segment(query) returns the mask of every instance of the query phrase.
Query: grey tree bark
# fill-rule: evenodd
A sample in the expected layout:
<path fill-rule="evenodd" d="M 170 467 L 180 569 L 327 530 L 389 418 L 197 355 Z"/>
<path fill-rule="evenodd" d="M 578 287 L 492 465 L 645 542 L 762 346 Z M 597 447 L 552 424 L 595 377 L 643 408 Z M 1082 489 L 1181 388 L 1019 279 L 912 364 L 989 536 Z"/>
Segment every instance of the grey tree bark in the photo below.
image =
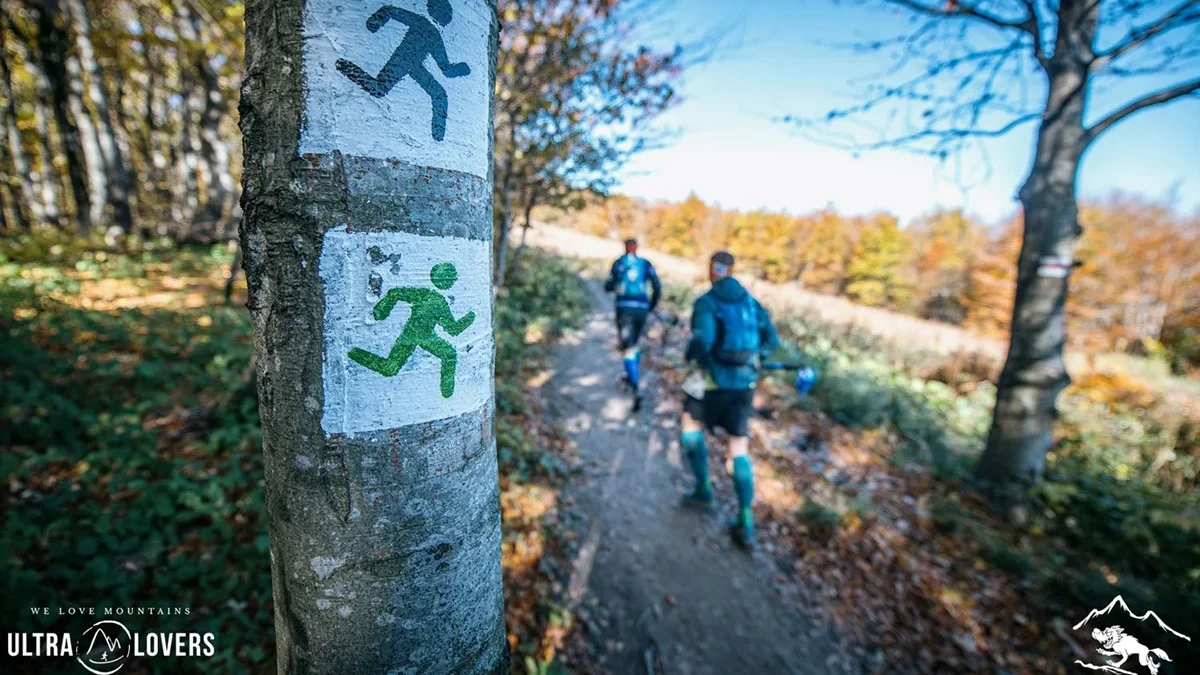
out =
<path fill-rule="evenodd" d="M 12 178 L 19 186 L 13 201 L 13 212 L 18 225 L 26 229 L 30 227 L 31 220 L 40 223 L 42 219 L 39 202 L 16 123 L 18 114 L 13 93 L 11 71 L 8 63 L 4 33 L 0 30 L 0 95 L 5 101 L 4 109 L 0 113 L 3 118 L 0 130 L 8 147 L 8 152 L 13 174 Z"/>
<path fill-rule="evenodd" d="M 335 79 L 342 95 L 306 82 L 309 71 L 344 76 L 316 57 L 326 45 L 375 45 L 381 38 L 360 27 L 376 6 L 295 0 L 251 0 L 246 3 L 246 70 L 239 107 L 244 143 L 241 243 L 253 317 L 263 435 L 279 673 L 295 674 L 501 674 L 509 670 L 501 583 L 498 485 L 493 426 L 490 270 L 492 172 L 453 171 L 398 156 L 361 156 L 334 150 L 300 153 L 313 124 L 357 108 L 373 114 L 408 104 L 400 87 L 378 103 L 352 83 Z M 485 340 L 469 345 L 457 342 L 459 388 L 469 381 L 487 389 L 477 409 L 398 426 L 378 422 L 358 432 L 326 430 L 330 409 L 344 404 L 346 382 L 367 382 L 383 397 L 412 386 L 417 377 L 409 368 L 392 378 L 328 365 L 345 361 L 342 327 L 399 330 L 400 322 L 371 321 L 371 306 L 361 297 L 392 297 L 375 274 L 341 278 L 362 285 L 353 297 L 337 295 L 336 273 L 358 265 L 403 281 L 407 291 L 426 297 L 448 285 L 427 264 L 468 249 L 479 252 L 474 270 L 460 263 L 458 283 L 447 294 L 455 321 L 469 322 L 465 302 L 472 302 L 474 330 L 486 329 Z M 495 68 L 496 19 L 489 0 L 453 0 L 455 17 L 447 29 L 469 36 L 485 59 L 472 63 L 470 77 L 482 78 L 489 107 Z M 305 17 L 315 11 L 352 13 L 356 21 L 322 25 L 323 36 L 304 31 Z M 431 399 L 453 402 L 460 393 L 442 371 L 441 399 L 434 381 Z M 397 133 L 387 143 L 438 149 L 428 136 L 417 139 Z M 490 114 L 479 127 L 490 168 Z M 401 129 L 402 118 L 384 111 L 383 128 Z M 448 87 L 452 114 L 462 105 L 460 90 Z M 308 109 L 309 95 L 330 104 L 325 111 Z M 484 299 L 466 293 L 481 277 Z M 384 242 L 351 252 L 347 242 Z M 446 45 L 453 60 L 464 50 L 461 42 Z M 430 402 L 413 398 L 404 407 L 420 408 Z M 461 119 L 448 117 L 451 135 Z M 426 116 L 421 132 L 431 134 Z"/>
<path fill-rule="evenodd" d="M 502 287 L 507 274 L 508 262 L 508 240 L 510 229 L 510 214 L 505 206 L 498 214 L 498 231 L 495 236 L 497 242 L 494 246 L 495 270 L 493 282 L 497 288 Z"/>
<path fill-rule="evenodd" d="M 25 66 L 32 76 L 35 84 L 36 98 L 30 102 L 33 110 L 35 127 L 39 141 L 36 146 L 37 152 L 37 169 L 31 175 L 37 186 L 41 206 L 42 222 L 52 226 L 59 226 L 60 216 L 58 200 L 59 176 L 52 163 L 51 129 L 49 122 L 50 115 L 45 107 L 52 99 L 46 76 L 37 62 L 36 55 L 23 41 L 19 41 L 25 51 Z"/>
<path fill-rule="evenodd" d="M 1007 359 L 998 382 L 997 399 L 987 445 L 975 471 L 987 483 L 1026 485 L 1042 477 L 1045 457 L 1052 444 L 1052 427 L 1057 415 L 1056 398 L 1070 383 L 1063 354 L 1066 338 L 1067 275 L 1039 274 L 1039 260 L 1073 261 L 1080 228 L 1077 221 L 1076 178 L 1086 141 L 1083 113 L 1087 95 L 1085 64 L 1065 48 L 1061 59 L 1051 63 L 1046 117 L 1039 130 L 1033 166 L 1019 194 L 1023 206 L 1024 230 Z"/>
<path fill-rule="evenodd" d="M 531 192 L 525 201 L 523 208 L 523 217 L 521 235 L 518 245 L 512 255 L 511 265 L 516 267 L 522 258 L 527 246 L 527 234 L 532 225 L 531 221 L 532 211 L 537 204 L 536 199 L 536 192 Z M 505 277 L 500 277 L 500 284 L 504 283 Z"/>
<path fill-rule="evenodd" d="M 178 90 L 183 102 L 178 108 L 179 124 L 175 141 L 170 147 L 174 177 L 170 182 L 172 193 L 172 214 L 174 222 L 181 227 L 194 223 L 199 203 L 199 184 L 198 177 L 201 159 L 199 152 L 200 144 L 196 127 L 196 122 L 204 105 L 202 92 L 191 67 L 180 69 Z M 191 23 L 183 13 L 176 13 L 174 23 L 175 32 L 187 43 L 196 41 L 198 37 Z M 180 61 L 186 63 L 187 59 L 180 53 Z"/>
<path fill-rule="evenodd" d="M 1044 57 L 1037 42 L 1035 55 L 1042 61 L 1048 79 L 1048 94 L 1037 137 L 1033 166 L 1019 194 L 1023 206 L 1024 228 L 1007 359 L 998 382 L 997 401 L 985 450 L 975 470 L 982 483 L 1002 487 L 1016 497 L 1024 487 L 1042 478 L 1047 451 L 1052 447 L 1057 398 L 1070 383 L 1063 354 L 1066 338 L 1065 306 L 1077 242 L 1082 230 L 1078 222 L 1076 182 L 1081 160 L 1089 144 L 1115 123 L 1137 111 L 1200 90 L 1200 79 L 1142 97 L 1089 127 L 1084 122 L 1089 79 L 1102 62 L 1094 51 L 1099 11 L 1098 4 L 1089 0 L 1063 0 L 1058 7 L 1058 29 L 1051 58 Z M 1133 37 L 1133 43 L 1151 37 L 1152 33 Z"/>
<path fill-rule="evenodd" d="M 6 161 L 8 132 L 7 125 L 0 123 L 0 231 L 8 229 L 9 217 L 6 212 L 11 212 L 17 221 L 18 226 L 28 229 L 29 225 L 28 219 L 22 211 L 21 198 L 12 191 L 12 170 L 10 162 Z M 4 110 L 0 108 L 0 115 L 4 114 Z"/>
<path fill-rule="evenodd" d="M 226 113 L 228 104 L 224 97 L 219 76 L 211 65 L 210 58 L 203 45 L 219 44 L 222 36 L 209 34 L 215 27 L 206 25 L 187 3 L 182 3 L 178 10 L 177 25 L 185 42 L 185 51 L 190 53 L 186 59 L 196 78 L 189 77 L 190 91 L 185 93 L 189 118 L 189 130 L 195 133 L 187 142 L 193 157 L 192 162 L 203 180 L 203 194 L 196 197 L 197 208 L 192 215 L 193 224 L 203 223 L 212 226 L 224 222 L 235 193 L 234 179 L 231 171 L 229 146 L 221 136 L 220 124 Z M 221 238 L 223 232 L 208 233 Z"/>
<path fill-rule="evenodd" d="M 121 232 L 128 233 L 132 227 L 132 214 L 130 206 L 131 187 L 128 168 L 125 162 L 112 120 L 103 73 L 96 58 L 89 33 L 91 24 L 85 0 L 65 0 L 73 25 L 73 33 L 79 67 L 86 75 L 86 79 L 77 73 L 73 74 L 73 87 L 78 87 L 80 99 L 84 92 L 96 116 L 91 134 L 94 139 L 95 151 L 102 165 L 98 167 L 104 174 L 104 199 L 112 209 L 112 222 Z M 87 118 L 87 124 L 93 124 L 85 111 L 81 115 Z M 68 60 L 69 70 L 75 60 Z"/>
<path fill-rule="evenodd" d="M 35 96 L 27 103 L 33 111 L 34 125 L 38 141 L 35 145 L 36 166 L 31 162 L 29 178 L 32 182 L 37 196 L 37 208 L 30 208 L 40 222 L 53 226 L 59 226 L 58 184 L 59 176 L 52 163 L 53 149 L 47 106 L 52 100 L 52 94 L 39 58 L 29 39 L 19 33 L 18 28 L 7 13 L 0 12 L 0 20 L 8 34 L 18 38 L 13 41 L 23 57 L 24 67 L 33 80 Z"/>
<path fill-rule="evenodd" d="M 4 203 L 6 196 L 7 190 L 0 190 L 0 229 L 8 229 L 8 222 L 4 207 Z"/>
<path fill-rule="evenodd" d="M 93 225 L 93 212 L 91 183 L 85 175 L 85 165 L 84 144 L 80 130 L 76 125 L 76 108 L 82 108 L 82 103 L 73 94 L 68 82 L 66 36 L 58 0 L 43 0 L 38 8 L 38 27 L 37 36 L 38 46 L 52 101 L 52 108 L 56 126 L 61 139 L 75 211 L 78 232 L 87 233 Z"/>
<path fill-rule="evenodd" d="M 153 203 L 174 206 L 169 176 L 170 162 L 166 148 L 169 143 L 161 127 L 167 116 L 166 105 L 160 92 L 172 89 L 163 84 L 171 80 L 166 68 L 163 48 L 156 39 L 146 39 L 145 44 L 145 66 L 147 77 L 143 94 L 144 99 L 142 135 L 143 156 L 149 159 L 145 168 L 146 181 L 142 191 L 153 192 Z M 154 36 L 160 24 L 158 16 L 148 8 L 140 8 L 139 20 L 148 36 Z M 166 234 L 168 229 L 165 219 L 160 218 L 152 228 L 142 221 L 145 231 L 160 235 Z"/>

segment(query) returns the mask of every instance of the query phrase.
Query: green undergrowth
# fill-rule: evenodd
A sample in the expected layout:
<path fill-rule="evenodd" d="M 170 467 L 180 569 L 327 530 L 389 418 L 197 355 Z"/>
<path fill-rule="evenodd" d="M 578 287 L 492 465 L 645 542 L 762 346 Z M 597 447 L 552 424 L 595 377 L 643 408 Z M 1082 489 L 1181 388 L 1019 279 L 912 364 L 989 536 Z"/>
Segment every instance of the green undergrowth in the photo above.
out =
<path fill-rule="evenodd" d="M 156 659 L 130 664 L 134 672 L 266 673 L 275 670 L 271 583 L 263 495 L 263 468 L 257 403 L 248 377 L 252 351 L 250 319 L 243 307 L 222 305 L 223 275 L 233 256 L 228 247 L 178 247 L 165 242 L 147 242 L 116 249 L 48 231 L 0 238 L 0 426 L 0 614 L 7 629 L 80 633 L 101 616 L 58 615 L 58 608 L 189 607 L 189 615 L 133 618 L 142 630 L 213 632 L 217 653 L 209 659 Z M 521 379 L 556 334 L 581 316 L 585 304 L 577 276 L 563 264 L 539 259 L 530 262 L 496 300 L 498 440 L 503 470 L 513 483 L 545 481 L 550 462 L 516 423 L 526 404 Z M 78 671 L 71 659 L 43 659 L 25 664 L 43 673 Z M 52 616 L 32 615 L 31 607 L 52 607 Z M 544 625 L 559 616 L 541 608 Z"/>
<path fill-rule="evenodd" d="M 506 588 L 506 609 L 512 653 L 512 673 L 522 675 L 549 675 L 562 672 L 563 646 L 575 623 L 562 598 L 567 570 L 565 542 L 566 531 L 558 512 L 558 491 L 567 475 L 565 435 L 547 409 L 549 402 L 538 390 L 551 363 L 551 347 L 565 330 L 579 326 L 590 307 L 586 289 L 574 265 L 530 250 L 496 296 L 496 436 L 502 494 L 501 500 L 504 523 L 503 554 Z"/>
<path fill-rule="evenodd" d="M 208 660 L 158 659 L 138 666 L 144 671 L 260 672 L 272 666 L 270 576 L 261 484 L 263 473 L 256 403 L 245 382 L 252 351 L 249 318 L 244 309 L 212 304 L 201 307 L 148 305 L 108 310 L 87 309 L 82 286 L 104 279 L 128 280 L 136 289 L 157 287 L 163 280 L 187 278 L 229 265 L 225 247 L 172 249 L 159 245 L 117 252 L 74 240 L 45 241 L 30 235 L 4 241 L 0 275 L 0 376 L 0 472 L 5 477 L 4 516 L 0 528 L 0 560 L 4 623 L 26 630 L 70 631 L 76 636 L 99 617 L 31 616 L 30 607 L 97 607 L 190 607 L 190 615 L 134 619 L 146 630 L 212 632 L 219 651 Z M 39 662 L 39 672 L 74 672 L 79 666 L 67 660 Z"/>
<path fill-rule="evenodd" d="M 1032 590 L 1046 612 L 1058 616 L 1069 609 L 1101 607 L 1119 593 L 1136 608 L 1154 608 L 1171 627 L 1193 636 L 1200 634 L 1200 498 L 1197 487 L 1200 464 L 1200 422 L 1186 412 L 1115 377 L 1102 382 L 1083 381 L 1062 396 L 1055 449 L 1048 455 L 1045 480 L 1035 488 L 1020 524 L 997 526 L 956 504 L 947 509 L 940 523 L 979 540 L 989 562 Z M 929 471 L 948 493 L 970 487 L 971 471 L 985 443 L 996 390 L 979 364 L 961 364 L 943 356 L 940 364 L 928 350 L 900 348 L 865 332 L 825 325 L 809 317 L 775 316 L 784 344 L 777 360 L 811 364 L 820 374 L 813 392 L 795 405 L 822 411 L 839 424 L 859 431 L 884 430 L 897 440 L 889 459 L 901 470 Z M 671 288 L 672 310 L 685 319 L 696 290 Z M 838 514 L 814 507 L 800 517 L 824 528 L 836 527 Z M 1200 664 L 1194 642 L 1184 657 Z M 787 391 L 785 376 L 776 375 L 778 390 Z"/>
<path fill-rule="evenodd" d="M 496 315 L 496 376 L 497 446 L 503 469 L 515 470 L 517 479 L 527 480 L 536 474 L 561 474 L 561 463 L 557 455 L 537 446 L 525 433 L 519 421 L 533 413 L 527 393 L 527 378 L 536 371 L 548 366 L 551 346 L 564 330 L 578 326 L 586 315 L 589 303 L 585 288 L 576 271 L 559 259 L 531 251 L 518 269 L 512 271 L 506 284 L 497 294 Z"/>

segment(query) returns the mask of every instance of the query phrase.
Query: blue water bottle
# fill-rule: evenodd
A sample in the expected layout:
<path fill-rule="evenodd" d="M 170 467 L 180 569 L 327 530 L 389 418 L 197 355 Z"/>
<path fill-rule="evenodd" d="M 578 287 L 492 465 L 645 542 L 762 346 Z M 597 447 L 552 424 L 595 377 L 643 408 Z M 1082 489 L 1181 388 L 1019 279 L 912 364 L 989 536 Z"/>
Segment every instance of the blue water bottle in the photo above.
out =
<path fill-rule="evenodd" d="M 794 385 L 799 396 L 803 397 L 811 390 L 816 381 L 816 373 L 814 369 L 806 366 L 798 369 Z"/>

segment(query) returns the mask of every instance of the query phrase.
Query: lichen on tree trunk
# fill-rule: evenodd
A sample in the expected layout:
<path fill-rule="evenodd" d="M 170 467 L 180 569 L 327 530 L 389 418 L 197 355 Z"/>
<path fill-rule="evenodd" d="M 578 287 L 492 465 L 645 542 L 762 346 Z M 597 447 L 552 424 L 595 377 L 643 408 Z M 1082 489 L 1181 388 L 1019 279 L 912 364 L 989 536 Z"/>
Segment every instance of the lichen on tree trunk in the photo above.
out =
<path fill-rule="evenodd" d="M 454 0 L 456 42 L 447 41 L 452 62 L 466 46 L 483 57 L 470 62 L 473 89 L 490 100 L 467 102 L 484 113 L 463 118 L 462 89 L 451 88 L 445 140 L 460 140 L 461 124 L 476 124 L 487 158 L 451 157 L 465 166 L 487 166 L 480 174 L 422 163 L 415 145 L 388 156 L 367 156 L 338 149 L 338 142 L 362 143 L 359 134 L 313 139 L 313 129 L 347 124 L 347 110 L 369 110 L 385 124 L 396 109 L 416 110 L 421 91 L 401 82 L 394 92 L 378 99 L 342 80 L 322 51 L 335 47 L 363 62 L 396 46 L 363 27 L 373 8 L 326 2 L 315 8 L 296 0 L 253 0 L 246 5 L 246 74 L 239 106 L 245 138 L 241 238 L 256 345 L 280 673 L 500 674 L 509 670 L 502 598 L 498 485 L 493 429 L 490 257 L 491 244 L 490 101 L 496 26 L 493 6 L 484 0 Z M 348 346 L 383 354 L 418 308 L 406 304 L 373 315 L 372 308 L 390 288 L 421 289 L 420 297 L 446 303 L 453 332 L 436 334 L 456 350 L 458 388 L 439 389 L 433 355 L 421 349 L 394 375 L 372 371 L 347 358 Z M 440 151 L 426 111 L 418 146 Z M 326 102 L 313 83 L 325 82 L 343 98 Z M 447 274 L 443 258 L 458 260 L 456 277 Z M 407 143 L 406 136 L 398 132 L 383 143 Z M 303 151 L 322 144 L 334 146 L 321 152 Z"/>

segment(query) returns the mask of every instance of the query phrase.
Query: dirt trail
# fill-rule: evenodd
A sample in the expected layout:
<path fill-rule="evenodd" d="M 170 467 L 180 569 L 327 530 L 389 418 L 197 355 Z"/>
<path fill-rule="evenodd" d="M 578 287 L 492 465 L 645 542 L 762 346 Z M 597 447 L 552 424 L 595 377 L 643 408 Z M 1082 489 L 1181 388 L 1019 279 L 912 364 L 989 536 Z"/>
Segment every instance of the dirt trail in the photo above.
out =
<path fill-rule="evenodd" d="M 820 673 L 847 672 L 826 632 L 797 611 L 808 604 L 800 590 L 785 580 L 771 555 L 761 552 L 749 555 L 732 548 L 725 526 L 733 507 L 726 498 L 717 514 L 709 517 L 679 508 L 678 499 L 690 482 L 679 455 L 676 394 L 659 390 L 659 380 L 652 371 L 645 373 L 646 406 L 633 416 L 628 395 L 618 386 L 621 369 L 608 300 L 593 287 L 594 312 L 585 328 L 563 342 L 558 351 L 556 373 L 549 386 L 586 469 L 569 492 L 583 521 L 578 530 L 580 544 L 568 590 L 604 666 L 614 675 Z M 729 482 L 719 463 L 711 462 L 715 480 Z"/>

